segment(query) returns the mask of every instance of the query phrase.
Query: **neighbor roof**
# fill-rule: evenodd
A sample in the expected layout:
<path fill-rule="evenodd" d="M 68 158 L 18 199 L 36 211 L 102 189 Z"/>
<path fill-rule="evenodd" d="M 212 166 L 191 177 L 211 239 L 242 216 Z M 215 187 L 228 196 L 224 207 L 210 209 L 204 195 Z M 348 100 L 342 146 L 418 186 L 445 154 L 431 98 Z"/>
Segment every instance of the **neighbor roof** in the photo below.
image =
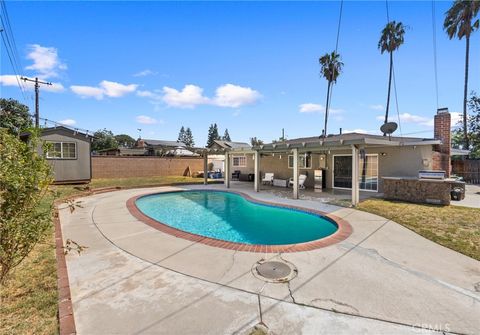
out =
<path fill-rule="evenodd" d="M 159 140 L 147 139 L 143 139 L 143 142 L 148 145 L 157 146 L 177 147 L 185 147 L 186 145 L 182 142 L 177 141 Z"/>
<path fill-rule="evenodd" d="M 214 142 L 218 144 L 220 146 L 227 149 L 249 148 L 251 147 L 250 144 L 249 144 L 245 142 L 236 142 L 220 140 L 214 140 Z"/>

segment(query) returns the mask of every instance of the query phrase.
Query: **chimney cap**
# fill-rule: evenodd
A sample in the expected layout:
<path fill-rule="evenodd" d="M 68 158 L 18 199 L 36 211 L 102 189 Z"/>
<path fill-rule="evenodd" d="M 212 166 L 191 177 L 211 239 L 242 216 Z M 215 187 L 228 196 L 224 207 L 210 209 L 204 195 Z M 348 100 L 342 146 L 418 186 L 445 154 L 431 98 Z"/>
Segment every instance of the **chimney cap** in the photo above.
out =
<path fill-rule="evenodd" d="M 449 113 L 448 107 L 443 107 L 445 108 L 438 108 L 437 110 L 437 114 L 442 114 Z"/>

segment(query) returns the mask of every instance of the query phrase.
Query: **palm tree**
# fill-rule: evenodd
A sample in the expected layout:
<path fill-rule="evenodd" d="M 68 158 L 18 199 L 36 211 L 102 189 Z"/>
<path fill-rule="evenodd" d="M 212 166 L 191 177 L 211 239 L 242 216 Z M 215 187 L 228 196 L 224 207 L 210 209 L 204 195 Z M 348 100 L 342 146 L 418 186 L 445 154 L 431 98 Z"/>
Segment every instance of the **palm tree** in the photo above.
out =
<path fill-rule="evenodd" d="M 343 64 L 340 60 L 340 56 L 336 51 L 326 54 L 319 58 L 319 62 L 321 66 L 320 74 L 326 79 L 328 83 L 327 88 L 327 95 L 325 111 L 325 120 L 324 129 L 323 133 L 326 138 L 327 134 L 327 129 L 328 115 L 330 104 L 330 93 L 332 85 L 335 83 L 342 70 Z"/>
<path fill-rule="evenodd" d="M 389 77 L 387 98 L 385 118 L 385 123 L 388 123 L 388 118 L 390 102 L 391 88 L 392 77 L 393 67 L 393 52 L 399 49 L 399 48 L 404 42 L 405 26 L 400 22 L 392 21 L 387 23 L 387 24 L 382 31 L 380 39 L 378 43 L 378 47 L 382 54 L 386 51 L 388 52 L 390 57 L 389 72 Z M 385 132 L 383 136 L 386 136 Z"/>
<path fill-rule="evenodd" d="M 443 26 L 450 39 L 457 37 L 460 41 L 464 36 L 466 40 L 465 71 L 464 89 L 463 112 L 463 128 L 465 149 L 469 149 L 469 141 L 467 127 L 467 116 L 468 82 L 469 57 L 470 39 L 471 33 L 479 27 L 479 23 L 478 19 L 474 22 L 472 22 L 477 15 L 480 8 L 480 4 L 479 1 L 475 1 L 455 0 L 451 8 L 444 14 L 446 14 Z"/>

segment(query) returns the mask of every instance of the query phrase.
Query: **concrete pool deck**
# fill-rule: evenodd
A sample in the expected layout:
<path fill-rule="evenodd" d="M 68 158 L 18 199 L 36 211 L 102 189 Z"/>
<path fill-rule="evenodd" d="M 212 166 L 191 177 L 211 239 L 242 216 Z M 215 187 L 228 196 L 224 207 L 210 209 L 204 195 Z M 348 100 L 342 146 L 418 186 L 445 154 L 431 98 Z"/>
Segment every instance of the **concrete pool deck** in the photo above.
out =
<path fill-rule="evenodd" d="M 275 334 L 422 334 L 447 332 L 473 334 L 480 333 L 480 293 L 474 290 L 480 285 L 480 262 L 438 245 L 385 218 L 348 208 L 342 208 L 311 200 L 292 200 L 265 193 L 257 193 L 247 189 L 241 191 L 256 199 L 318 210 L 334 214 L 349 222 L 354 231 L 347 239 L 331 246 L 304 252 L 288 253 L 254 253 L 217 248 L 168 235 L 139 221 L 129 213 L 125 203 L 129 198 L 142 194 L 180 189 L 176 187 L 123 190 L 78 199 L 82 206 L 71 213 L 65 205 L 59 211 L 64 241 L 68 238 L 88 247 L 80 256 L 70 253 L 66 257 L 76 327 L 78 334 L 245 334 L 261 321 Z M 267 283 L 252 275 L 252 267 L 261 259 L 283 259 L 295 265 L 299 274 L 290 283 Z M 185 189 L 225 189 L 223 185 L 181 187 Z"/>

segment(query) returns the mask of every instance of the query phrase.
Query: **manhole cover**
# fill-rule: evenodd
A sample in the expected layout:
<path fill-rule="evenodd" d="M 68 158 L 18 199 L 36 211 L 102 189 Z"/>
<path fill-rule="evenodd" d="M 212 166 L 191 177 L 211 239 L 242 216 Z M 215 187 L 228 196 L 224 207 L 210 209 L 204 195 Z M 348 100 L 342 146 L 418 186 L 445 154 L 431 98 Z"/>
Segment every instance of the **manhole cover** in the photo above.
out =
<path fill-rule="evenodd" d="M 255 265 L 253 271 L 254 275 L 260 279 L 271 282 L 284 282 L 288 281 L 292 279 L 296 276 L 297 270 L 293 265 L 286 262 L 274 261 L 268 261 L 266 262 L 260 262 Z"/>

